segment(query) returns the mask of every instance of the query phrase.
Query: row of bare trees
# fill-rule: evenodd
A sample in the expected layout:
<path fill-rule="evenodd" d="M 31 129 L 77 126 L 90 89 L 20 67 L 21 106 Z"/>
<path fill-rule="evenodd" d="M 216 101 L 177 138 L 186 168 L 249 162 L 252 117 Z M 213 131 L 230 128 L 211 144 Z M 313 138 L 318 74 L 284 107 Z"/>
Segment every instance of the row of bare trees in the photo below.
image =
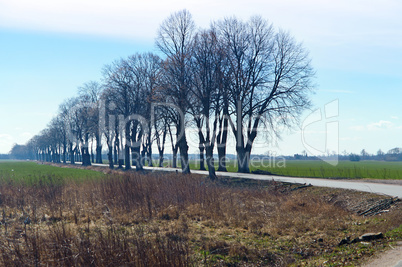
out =
<path fill-rule="evenodd" d="M 36 159 L 69 162 L 81 161 L 85 165 L 102 161 L 102 143 L 107 145 L 109 164 L 112 169 L 116 163 L 119 167 L 142 169 L 145 162 L 152 166 L 152 146 L 157 147 L 159 155 L 159 166 L 162 166 L 166 140 L 170 138 L 174 167 L 179 152 L 183 173 L 190 173 L 187 136 L 189 127 L 198 128 L 201 170 L 208 167 L 211 179 L 215 177 L 214 151 L 216 146 L 219 161 L 218 170 L 225 171 L 227 139 L 230 132 L 235 137 L 238 172 L 249 172 L 249 161 L 254 142 L 261 128 L 273 135 L 280 134 L 275 130 L 281 125 L 289 126 L 296 122 L 302 111 L 310 105 L 309 94 L 312 88 L 311 82 L 314 75 L 307 52 L 290 34 L 281 30 L 275 30 L 273 26 L 261 17 L 252 17 L 247 22 L 231 17 L 212 23 L 209 29 L 197 29 L 189 11 L 183 10 L 169 16 L 160 26 L 156 39 L 156 44 L 161 56 L 151 53 L 135 54 L 127 58 L 118 60 L 104 67 L 102 83 L 90 82 L 79 88 L 79 95 L 64 102 L 60 107 L 59 113 L 41 133 L 30 140 L 27 145 Z"/>

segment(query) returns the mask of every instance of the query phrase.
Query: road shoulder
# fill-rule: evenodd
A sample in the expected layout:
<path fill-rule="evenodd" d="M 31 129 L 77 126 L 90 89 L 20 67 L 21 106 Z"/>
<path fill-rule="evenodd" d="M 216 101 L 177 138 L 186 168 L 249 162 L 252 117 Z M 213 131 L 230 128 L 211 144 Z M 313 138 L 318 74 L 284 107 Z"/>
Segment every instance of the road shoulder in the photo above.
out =
<path fill-rule="evenodd" d="M 397 242 L 396 246 L 391 247 L 391 249 L 384 252 L 370 259 L 364 265 L 363 263 L 363 267 L 376 267 L 380 266 L 385 267 L 402 267 L 402 241 L 398 241 L 400 242 Z"/>

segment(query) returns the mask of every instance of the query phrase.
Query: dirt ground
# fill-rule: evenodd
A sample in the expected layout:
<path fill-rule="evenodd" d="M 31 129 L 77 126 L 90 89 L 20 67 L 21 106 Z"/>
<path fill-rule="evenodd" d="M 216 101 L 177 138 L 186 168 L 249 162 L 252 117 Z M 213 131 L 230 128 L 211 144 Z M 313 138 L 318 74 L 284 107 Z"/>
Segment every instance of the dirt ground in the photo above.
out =
<path fill-rule="evenodd" d="M 362 266 L 368 267 L 371 266 L 379 266 L 402 267 L 402 240 L 388 250 L 382 252 L 376 253 L 377 256 L 368 259 Z M 348 192 L 343 190 L 339 190 L 336 194 L 334 193 L 333 197 L 327 201 L 336 203 L 341 206 L 349 210 L 353 210 L 354 207 L 361 205 L 362 200 L 361 196 L 354 197 L 348 194 Z M 381 183 L 386 184 L 391 184 L 402 185 L 402 180 L 382 180 L 364 179 L 359 180 L 353 180 L 359 182 Z M 101 171 L 105 173 L 110 173 L 115 172 L 103 167 L 92 166 L 86 168 Z M 49 164 L 52 165 L 62 167 L 73 167 L 59 164 Z M 80 166 L 74 166 L 74 168 L 83 168 Z M 383 197 L 378 196 L 380 200 Z"/>
<path fill-rule="evenodd" d="M 369 260 L 365 265 L 362 266 L 366 267 L 376 267 L 380 266 L 385 267 L 402 267 L 402 242 L 398 242 L 397 245 L 390 250 L 387 251 L 374 258 Z"/>

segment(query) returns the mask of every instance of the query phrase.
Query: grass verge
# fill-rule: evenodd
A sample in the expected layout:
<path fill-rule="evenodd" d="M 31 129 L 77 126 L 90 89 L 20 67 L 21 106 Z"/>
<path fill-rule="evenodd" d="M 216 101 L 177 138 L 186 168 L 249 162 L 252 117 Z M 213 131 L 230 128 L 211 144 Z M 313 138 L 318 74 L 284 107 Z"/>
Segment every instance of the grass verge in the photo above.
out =
<path fill-rule="evenodd" d="M 108 266 L 112 265 L 155 266 L 273 266 L 304 265 L 319 266 L 356 265 L 379 250 L 386 248 L 390 242 L 401 240 L 402 208 L 394 205 L 389 212 L 370 217 L 359 216 L 351 210 L 362 203 L 377 200 L 385 197 L 358 192 L 310 187 L 294 190 L 298 185 L 227 178 L 212 182 L 202 176 L 161 173 L 112 172 L 99 179 L 77 180 L 72 179 L 60 184 L 52 181 L 29 184 L 0 179 L 0 206 L 1 210 L 0 243 L 0 265 L 63 265 L 74 266 L 85 265 Z M 385 232 L 384 239 L 337 246 L 344 237 L 354 238 L 368 232 Z"/>

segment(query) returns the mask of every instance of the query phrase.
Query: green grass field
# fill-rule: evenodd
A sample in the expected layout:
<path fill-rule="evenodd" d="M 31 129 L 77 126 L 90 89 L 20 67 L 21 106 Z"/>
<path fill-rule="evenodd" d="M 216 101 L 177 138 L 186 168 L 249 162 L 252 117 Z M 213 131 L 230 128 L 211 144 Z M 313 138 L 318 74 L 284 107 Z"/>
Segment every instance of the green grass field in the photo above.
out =
<path fill-rule="evenodd" d="M 279 175 L 297 176 L 304 177 L 335 178 L 345 178 L 358 179 L 362 178 L 385 179 L 402 179 L 402 162 L 391 162 L 369 161 L 354 162 L 348 161 L 340 161 L 335 167 L 323 161 L 286 161 L 286 167 L 282 168 L 278 167 L 270 168 L 266 168 L 266 170 Z"/>
<path fill-rule="evenodd" d="M 319 160 L 314 161 L 292 160 L 287 160 L 286 162 L 276 163 L 266 161 L 264 162 L 253 162 L 250 166 L 250 171 L 260 170 L 269 172 L 276 175 L 286 176 L 303 177 L 326 178 L 335 178 L 358 179 L 364 178 L 379 179 L 402 179 L 402 162 L 365 161 L 356 162 L 346 161 L 339 161 L 337 165 L 335 166 Z M 235 161 L 231 161 L 227 163 L 227 170 L 230 172 L 237 172 L 237 165 Z M 196 162 L 192 162 L 190 166 L 191 169 L 199 169 L 199 164 Z"/>
<path fill-rule="evenodd" d="M 339 161 L 337 165 L 335 166 L 320 160 L 304 160 L 268 161 L 269 160 L 259 161 L 250 161 L 250 172 L 260 170 L 269 172 L 275 175 L 299 177 L 328 178 L 359 179 L 367 178 L 368 179 L 402 179 L 402 162 L 368 161 L 361 161 L 357 162 L 347 161 Z M 237 162 L 232 160 L 227 163 L 227 170 L 230 172 L 237 172 Z M 200 166 L 198 160 L 192 160 L 190 163 L 190 169 L 195 170 L 199 170 Z M 165 159 L 164 164 L 165 167 L 173 165 L 171 161 Z M 154 166 L 158 166 L 158 160 L 153 160 Z M 218 166 L 217 159 L 215 162 L 216 170 Z M 180 169 L 180 160 L 178 160 L 178 166 Z M 106 160 L 103 164 L 107 164 Z"/>
<path fill-rule="evenodd" d="M 402 179 L 402 162 L 361 161 L 360 162 L 340 161 L 336 167 L 322 161 L 315 161 L 287 160 L 289 161 L 274 164 L 267 161 L 258 163 L 254 161 L 250 167 L 250 171 L 262 170 L 276 175 L 300 177 L 333 178 L 358 179 L 364 178 L 375 179 Z M 15 182 L 23 181 L 32 184 L 49 181 L 62 181 L 66 179 L 71 179 L 77 181 L 81 181 L 85 179 L 90 179 L 104 177 L 103 173 L 90 170 L 69 168 L 63 168 L 46 165 L 42 165 L 34 162 L 14 161 L 0 161 L 0 181 L 6 181 L 11 180 Z M 235 161 L 231 161 L 227 163 L 227 168 L 229 172 L 237 172 L 237 165 Z M 196 161 L 192 161 L 190 167 L 193 171 L 200 168 Z"/>
<path fill-rule="evenodd" d="M 16 182 L 23 182 L 29 184 L 34 184 L 40 182 L 52 181 L 53 182 L 61 182 L 65 180 L 70 180 L 81 181 L 84 179 L 91 179 L 103 177 L 104 175 L 103 173 L 90 170 L 69 168 L 63 168 L 52 166 L 47 165 L 39 164 L 35 162 L 15 161 L 0 161 L 0 181 L 5 182 L 9 181 Z"/>

